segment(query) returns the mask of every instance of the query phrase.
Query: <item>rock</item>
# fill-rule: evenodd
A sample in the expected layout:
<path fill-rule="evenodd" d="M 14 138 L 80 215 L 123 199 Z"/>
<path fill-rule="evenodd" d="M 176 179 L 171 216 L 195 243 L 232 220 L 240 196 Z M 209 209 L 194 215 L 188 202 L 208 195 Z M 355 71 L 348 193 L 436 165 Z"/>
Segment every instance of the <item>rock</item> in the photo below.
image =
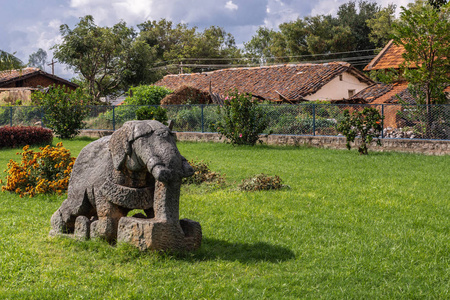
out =
<path fill-rule="evenodd" d="M 117 237 L 117 241 L 128 243 L 137 247 L 142 251 L 151 250 L 176 250 L 180 251 L 187 250 L 191 251 L 200 248 L 202 236 L 201 227 L 199 223 L 191 220 L 185 219 L 175 222 L 167 222 L 155 219 L 145 219 L 130 217 L 122 217 L 119 222 Z"/>
<path fill-rule="evenodd" d="M 76 218 L 74 234 L 75 238 L 82 240 L 88 240 L 90 237 L 90 220 L 85 216 L 80 216 Z"/>

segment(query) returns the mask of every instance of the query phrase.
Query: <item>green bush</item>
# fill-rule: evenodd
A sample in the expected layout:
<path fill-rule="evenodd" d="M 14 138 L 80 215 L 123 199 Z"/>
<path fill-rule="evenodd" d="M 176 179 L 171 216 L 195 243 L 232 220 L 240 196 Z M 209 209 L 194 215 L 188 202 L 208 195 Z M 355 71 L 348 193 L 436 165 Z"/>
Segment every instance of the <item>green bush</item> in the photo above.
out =
<path fill-rule="evenodd" d="M 141 86 L 131 87 L 127 93 L 128 95 L 124 101 L 124 104 L 129 105 L 160 105 L 160 101 L 168 94 L 172 93 L 172 91 L 164 87 L 152 85 L 139 85 Z"/>
<path fill-rule="evenodd" d="M 44 121 L 45 125 L 52 129 L 59 138 L 66 139 L 70 139 L 76 136 L 84 126 L 83 120 L 89 113 L 88 105 L 91 99 L 81 89 L 77 89 L 74 91 L 66 91 L 63 87 L 53 86 L 46 92 L 38 91 L 32 94 L 32 100 L 37 104 L 41 105 L 44 111 Z"/>
<path fill-rule="evenodd" d="M 225 136 L 232 145 L 255 145 L 259 140 L 259 134 L 264 132 L 264 131 L 268 125 L 268 121 L 265 114 L 256 101 L 253 100 L 251 94 L 241 94 L 236 91 L 231 93 L 225 100 L 223 106 L 218 106 L 217 112 L 222 118 L 214 124 L 211 125 L 211 129 L 218 132 L 221 136 Z"/>
<path fill-rule="evenodd" d="M 145 107 L 140 107 L 140 108 L 136 110 L 136 119 L 139 120 L 156 120 L 162 123 L 167 125 L 168 118 L 167 117 L 167 110 L 159 106 L 157 107 L 151 106 L 147 106 Z"/>
<path fill-rule="evenodd" d="M 346 145 L 349 150 L 351 149 L 350 142 L 354 142 L 356 137 L 360 136 L 361 140 L 361 144 L 358 148 L 359 153 L 362 155 L 368 155 L 368 148 L 367 144 L 370 144 L 376 137 L 376 143 L 381 146 L 381 141 L 379 138 L 383 130 L 382 125 L 383 116 L 374 108 L 365 107 L 362 111 L 354 111 L 351 115 L 348 110 L 344 110 L 343 119 L 338 126 L 338 131 L 342 133 L 346 138 Z"/>

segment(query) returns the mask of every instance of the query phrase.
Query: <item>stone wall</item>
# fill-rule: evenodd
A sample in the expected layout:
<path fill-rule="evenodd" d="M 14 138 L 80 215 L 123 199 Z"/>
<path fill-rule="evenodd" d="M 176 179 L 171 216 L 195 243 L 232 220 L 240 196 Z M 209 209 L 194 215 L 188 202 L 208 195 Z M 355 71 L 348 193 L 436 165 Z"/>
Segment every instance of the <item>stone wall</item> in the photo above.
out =
<path fill-rule="evenodd" d="M 372 145 L 368 148 L 372 151 L 391 151 L 402 152 L 419 153 L 433 155 L 450 155 L 450 140 L 432 140 L 410 139 L 382 139 L 382 146 Z M 307 146 L 320 148 L 341 149 L 346 149 L 346 141 L 345 137 L 331 136 L 307 136 L 285 135 L 271 135 L 262 137 L 263 144 L 274 145 Z M 215 133 L 177 132 L 176 132 L 177 140 L 180 141 L 207 142 L 222 142 L 225 140 L 219 137 L 219 135 Z M 112 131 L 104 130 L 84 130 L 81 135 L 83 136 L 100 137 L 107 135 L 112 134 Z"/>
<path fill-rule="evenodd" d="M 434 155 L 450 155 L 450 141 L 446 140 L 431 140 L 409 139 L 382 139 L 382 146 L 371 145 L 369 149 L 373 151 L 392 151 L 403 152 L 420 153 Z M 346 141 L 345 137 L 331 136 L 307 136 L 285 135 L 271 135 L 262 138 L 264 144 L 273 145 L 309 146 L 321 148 L 342 149 L 346 149 Z M 220 139 L 218 134 L 212 133 L 177 132 L 176 134 L 179 141 L 212 142 L 222 142 L 224 139 Z"/>

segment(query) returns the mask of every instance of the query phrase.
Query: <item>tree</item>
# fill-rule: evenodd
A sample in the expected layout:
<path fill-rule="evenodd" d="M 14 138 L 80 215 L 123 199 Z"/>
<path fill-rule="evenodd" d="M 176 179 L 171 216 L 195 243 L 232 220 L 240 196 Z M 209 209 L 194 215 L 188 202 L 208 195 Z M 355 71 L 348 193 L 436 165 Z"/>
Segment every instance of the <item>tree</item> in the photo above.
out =
<path fill-rule="evenodd" d="M 440 8 L 448 3 L 448 0 L 428 0 L 428 3 L 434 7 L 434 8 L 439 10 Z"/>
<path fill-rule="evenodd" d="M 395 14 L 396 8 L 396 4 L 389 4 L 387 7 L 383 8 L 375 14 L 373 18 L 367 20 L 366 23 L 370 29 L 369 38 L 374 45 L 378 47 L 382 47 L 388 43 L 394 31 L 394 27 L 393 26 L 396 21 Z"/>
<path fill-rule="evenodd" d="M 266 63 L 271 57 L 284 56 L 284 51 L 285 47 L 282 47 L 282 54 L 279 54 L 275 49 L 275 37 L 276 35 L 280 36 L 282 34 L 271 29 L 264 27 L 259 27 L 256 33 L 248 43 L 244 43 L 245 51 L 248 57 L 255 58 L 258 60 L 258 63 Z"/>
<path fill-rule="evenodd" d="M 33 67 L 40 68 L 38 69 L 44 70 L 46 62 L 47 56 L 47 52 L 45 51 L 41 48 L 39 48 L 36 52 L 32 53 L 29 57 L 28 66 Z"/>
<path fill-rule="evenodd" d="M 329 58 L 340 58 L 349 54 L 333 55 L 333 53 L 373 49 L 375 45 L 369 37 L 371 30 L 367 25 L 367 21 L 372 19 L 380 10 L 380 6 L 372 2 L 360 0 L 358 3 L 351 1 L 340 6 L 336 17 L 331 15 L 322 15 L 310 16 L 290 22 L 282 23 L 277 31 L 263 27 L 259 28 L 255 36 L 252 37 L 251 41 L 245 44 L 245 49 L 248 56 L 258 58 L 265 62 L 270 58 L 272 62 L 284 62 L 304 60 L 303 56 L 310 56 L 316 54 L 330 54 Z M 366 53 L 355 53 L 360 56 L 366 55 Z"/>
<path fill-rule="evenodd" d="M 77 73 L 87 82 L 89 94 L 96 100 L 103 96 L 114 94 L 122 90 L 126 90 L 131 85 L 145 82 L 145 74 L 153 56 L 150 47 L 141 41 L 136 40 L 136 32 L 131 28 L 127 27 L 124 22 L 120 22 L 112 27 L 100 27 L 95 24 L 93 17 L 89 15 L 79 19 L 81 20 L 72 31 L 67 24 L 60 26 L 60 32 L 62 36 L 62 43 L 54 46 L 54 57 L 62 63 L 66 64 Z"/>
<path fill-rule="evenodd" d="M 415 4 L 409 6 L 409 8 L 402 7 L 399 23 L 395 25 L 394 42 L 398 45 L 404 47 L 405 53 L 403 54 L 404 62 L 401 66 L 404 76 L 411 84 L 420 85 L 424 93 L 425 105 L 443 102 L 443 88 L 450 84 L 450 79 L 448 75 L 450 71 L 449 59 L 450 55 L 450 5 L 442 7 L 440 11 L 435 9 L 429 4 L 421 0 L 417 0 Z"/>
<path fill-rule="evenodd" d="M 305 18 L 307 24 L 307 30 L 308 34 L 306 39 L 309 51 L 312 54 L 320 54 L 334 52 L 352 51 L 355 47 L 355 40 L 350 27 L 345 25 L 339 24 L 339 20 L 329 15 L 318 15 L 320 16 L 309 17 Z"/>
<path fill-rule="evenodd" d="M 340 6 L 337 13 L 340 26 L 350 28 L 351 34 L 353 38 L 354 42 L 354 46 L 352 50 L 362 50 L 371 49 L 375 47 L 374 43 L 370 40 L 369 35 L 371 31 L 366 22 L 371 19 L 380 11 L 380 7 L 374 2 L 359 0 L 358 4 L 356 4 L 356 1 L 350 1 Z"/>
<path fill-rule="evenodd" d="M 230 64 L 235 63 L 231 59 L 240 57 L 240 50 L 236 47 L 234 37 L 228 33 L 221 27 L 213 26 L 207 28 L 202 32 L 198 32 L 196 27 L 189 28 L 187 24 L 180 23 L 175 25 L 170 21 L 163 19 L 157 21 L 148 21 L 138 25 L 140 30 L 139 39 L 143 41 L 155 51 L 156 55 L 155 62 L 154 81 L 166 73 L 162 70 L 162 66 L 169 72 L 178 72 L 181 68 L 181 62 L 186 67 L 188 71 L 198 71 L 209 70 L 208 65 L 219 64 Z"/>
<path fill-rule="evenodd" d="M 0 50 L 0 71 L 5 70 L 10 70 L 22 68 L 24 66 L 22 61 L 13 55 L 16 53 L 11 54 L 7 52 Z"/>
<path fill-rule="evenodd" d="M 418 104 L 426 104 L 426 116 L 425 137 L 430 138 L 433 136 L 432 129 L 435 119 L 430 104 L 443 103 L 446 99 L 443 91 L 446 86 L 450 85 L 450 65 L 448 60 L 450 56 L 450 5 L 443 6 L 439 11 L 428 3 L 422 0 L 418 0 L 413 4 L 409 4 L 408 9 L 403 6 L 399 22 L 395 27 L 394 40 L 396 44 L 404 47 L 405 51 L 403 54 L 404 62 L 401 66 L 405 79 L 409 81 L 411 90 L 415 91 L 416 96 L 415 99 Z"/>

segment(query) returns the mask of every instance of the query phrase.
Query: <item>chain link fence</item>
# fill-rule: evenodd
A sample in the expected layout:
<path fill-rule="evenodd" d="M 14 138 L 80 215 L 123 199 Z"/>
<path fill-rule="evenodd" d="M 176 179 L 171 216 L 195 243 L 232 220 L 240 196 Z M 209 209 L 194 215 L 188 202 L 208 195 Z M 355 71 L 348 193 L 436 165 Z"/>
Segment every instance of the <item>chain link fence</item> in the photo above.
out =
<path fill-rule="evenodd" d="M 268 121 L 268 127 L 264 133 L 287 135 L 301 135 L 334 136 L 338 135 L 337 124 L 342 121 L 343 111 L 348 110 L 352 112 L 361 110 L 367 107 L 375 107 L 384 117 L 382 138 L 409 138 L 450 140 L 450 104 L 432 105 L 388 104 L 371 105 L 367 104 L 328 104 L 306 103 L 293 105 L 285 104 L 262 104 L 258 106 L 265 114 Z M 168 118 L 174 121 L 174 130 L 182 132 L 213 132 L 211 125 L 219 120 L 218 107 L 214 105 L 169 105 L 164 107 L 167 111 Z M 85 119 L 86 129 L 99 130 L 115 130 L 121 127 L 124 122 L 136 119 L 136 111 L 141 106 L 122 106 L 91 106 L 89 115 Z M 0 126 L 45 126 L 45 118 L 43 110 L 39 107 L 33 106 L 2 106 L 0 110 Z"/>

